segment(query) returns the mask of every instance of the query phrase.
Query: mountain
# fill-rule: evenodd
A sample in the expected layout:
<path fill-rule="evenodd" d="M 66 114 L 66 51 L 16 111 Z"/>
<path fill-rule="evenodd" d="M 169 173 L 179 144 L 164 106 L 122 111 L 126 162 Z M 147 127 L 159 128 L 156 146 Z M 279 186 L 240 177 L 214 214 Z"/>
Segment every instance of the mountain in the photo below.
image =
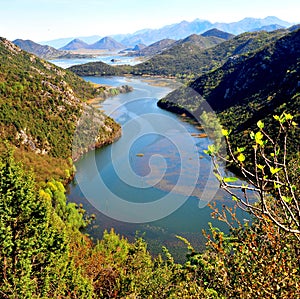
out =
<path fill-rule="evenodd" d="M 198 34 L 203 32 L 211 28 L 213 24 L 208 21 L 196 20 L 192 22 L 183 21 L 177 24 L 170 25 L 163 27 L 159 29 L 147 29 L 140 31 L 128 36 L 120 41 L 121 43 L 129 46 L 138 43 L 143 43 L 149 45 L 154 43 L 160 40 L 166 39 L 170 39 L 177 40 L 185 38 L 193 33 Z"/>
<path fill-rule="evenodd" d="M 138 64 L 133 67 L 132 74 L 142 74 L 168 76 L 175 76 L 179 77 L 192 76 L 199 76 L 205 72 L 210 71 L 223 65 L 229 57 L 236 55 L 252 52 L 264 46 L 273 40 L 279 38 L 288 32 L 284 30 L 267 33 L 263 31 L 250 33 L 244 33 L 224 42 L 206 49 L 201 48 L 194 44 L 188 42 L 175 44 L 174 46 L 142 63 Z"/>
<path fill-rule="evenodd" d="M 112 38 L 110 37 L 105 37 L 95 43 L 87 47 L 90 49 L 101 49 L 113 51 L 111 50 L 117 50 L 124 49 L 125 47 L 124 45 L 118 42 Z"/>
<path fill-rule="evenodd" d="M 57 49 L 61 48 L 68 44 L 70 42 L 75 39 L 79 39 L 88 44 L 92 44 L 101 39 L 101 36 L 97 35 L 92 35 L 94 36 L 87 36 L 79 37 L 73 38 L 75 37 L 64 38 L 56 39 L 48 41 L 43 41 L 39 42 L 39 44 L 44 45 L 48 45 L 53 47 Z"/>
<path fill-rule="evenodd" d="M 183 39 L 192 34 L 201 34 L 211 29 L 216 29 L 236 35 L 244 32 L 256 30 L 263 30 L 267 29 L 269 31 L 272 27 L 277 28 L 281 27 L 286 28 L 292 25 L 292 24 L 274 17 L 267 17 L 263 19 L 247 18 L 240 21 L 231 23 L 214 23 L 204 20 L 197 19 L 190 22 L 184 21 L 170 25 L 168 25 L 158 29 L 143 29 L 130 34 L 117 34 L 112 36 L 116 41 L 126 46 L 122 48 L 131 47 L 132 49 L 135 45 L 140 44 L 150 45 L 158 41 L 165 39 L 169 39 L 178 40 Z M 39 44 L 46 44 L 57 48 L 61 48 L 74 39 L 74 38 L 68 38 L 52 40 L 53 41 L 42 42 Z M 75 37 L 89 44 L 94 43 L 100 39 L 100 36 L 96 35 L 95 36 L 83 37 Z"/>
<path fill-rule="evenodd" d="M 94 139 L 92 145 L 85 143 L 85 135 L 78 143 L 83 145 L 73 153 L 77 156 L 91 146 L 96 146 L 113 141 L 120 133 L 120 127 L 111 119 L 86 104 L 86 100 L 96 97 L 100 91 L 71 72 L 60 68 L 33 55 L 22 50 L 13 43 L 0 37 L 0 123 L 1 141 L 6 141 L 16 149 L 15 154 L 18 159 L 22 159 L 28 169 L 33 168 L 38 180 L 44 180 L 52 177 L 63 180 L 70 178 L 70 170 L 73 166 L 71 162 L 73 139 L 76 127 L 80 122 L 83 111 L 85 116 L 90 116 L 99 121 L 97 127 L 90 121 L 89 126 L 98 138 Z M 0 150 L 2 151 L 4 146 L 3 142 L 0 142 Z"/>
<path fill-rule="evenodd" d="M 226 40 L 228 40 L 234 37 L 234 35 L 227 32 L 222 31 L 215 28 L 214 28 L 212 29 L 211 29 L 207 31 L 202 34 L 203 37 L 216 37 Z M 254 29 L 253 31 L 255 31 Z"/>
<path fill-rule="evenodd" d="M 92 54 L 74 54 L 64 50 L 58 50 L 52 47 L 48 46 L 44 46 L 36 43 L 30 40 L 24 40 L 18 39 L 14 41 L 13 42 L 13 43 L 20 47 L 23 50 L 38 56 L 43 59 L 49 60 L 54 59 L 78 59 L 90 57 L 94 57 L 93 56 Z"/>
<path fill-rule="evenodd" d="M 271 31 L 282 29 L 286 28 L 280 25 L 274 24 L 271 25 L 266 25 L 259 28 L 252 29 L 251 31 L 262 31 L 262 30 L 270 32 Z"/>
<path fill-rule="evenodd" d="M 267 44 L 263 47 L 251 53 L 231 56 L 223 66 L 201 76 L 186 87 L 183 87 L 171 93 L 166 97 L 159 101 L 158 105 L 163 108 L 182 113 L 182 109 L 185 109 L 194 115 L 198 117 L 203 111 L 208 104 L 214 112 L 218 114 L 222 124 L 238 133 L 242 135 L 245 130 L 254 129 L 258 120 L 263 119 L 268 125 L 266 128 L 267 132 L 271 132 L 274 121 L 271 115 L 280 114 L 284 111 L 294 114 L 299 121 L 300 95 L 300 78 L 299 74 L 300 68 L 299 64 L 300 50 L 300 30 L 295 31 L 287 34 L 282 37 Z M 293 138 L 293 146 L 297 150 L 300 141 L 298 132 L 298 137 Z M 242 140 L 241 136 L 233 134 L 237 140 Z"/>
<path fill-rule="evenodd" d="M 142 63 L 132 66 L 121 66 L 109 67 L 105 64 L 91 63 L 83 65 L 73 66 L 70 70 L 74 71 L 77 75 L 85 76 L 97 74 L 108 74 L 105 72 L 109 71 L 109 75 L 120 74 L 167 76 L 183 78 L 197 77 L 208 71 L 215 69 L 223 65 L 229 57 L 243 54 L 247 54 L 257 50 L 265 46 L 269 43 L 283 36 L 289 32 L 288 30 L 277 30 L 279 31 L 269 32 L 261 31 L 244 33 L 226 41 L 216 38 L 212 38 L 223 42 L 214 46 L 209 42 L 211 38 L 201 36 L 201 40 L 205 39 L 208 43 L 206 49 L 200 47 L 194 43 L 181 41 L 175 43 L 170 48 Z"/>
<path fill-rule="evenodd" d="M 133 49 L 131 50 L 136 51 L 140 51 L 147 47 L 145 44 L 138 43 L 140 44 L 135 45 Z"/>
<path fill-rule="evenodd" d="M 284 21 L 281 20 L 276 17 L 270 17 L 270 16 L 263 19 L 251 18 L 245 18 L 242 20 L 237 22 L 229 23 L 215 23 L 215 28 L 231 33 L 236 35 L 245 32 L 252 31 L 258 28 L 261 28 L 265 26 L 274 25 L 278 25 L 283 27 L 286 28 L 292 25 L 291 23 Z"/>
<path fill-rule="evenodd" d="M 61 50 L 75 50 L 88 48 L 89 45 L 83 41 L 79 39 L 74 39 L 66 45 L 63 47 L 59 49 Z"/>
<path fill-rule="evenodd" d="M 171 47 L 176 41 L 171 39 L 163 39 L 148 46 L 134 53 L 130 53 L 129 55 L 142 56 L 153 56 L 164 51 L 165 50 Z"/>
<path fill-rule="evenodd" d="M 67 54 L 67 52 L 61 51 L 47 45 L 41 45 L 30 40 L 26 40 L 18 39 L 13 41 L 13 43 L 25 51 L 36 55 L 42 58 L 47 59 L 51 59 L 58 58 Z"/>
<path fill-rule="evenodd" d="M 225 40 L 223 39 L 218 37 L 210 36 L 206 37 L 202 35 L 192 34 L 184 39 L 180 40 L 175 44 L 180 45 L 187 43 L 193 44 L 194 45 L 202 49 L 204 49 L 212 47 L 223 42 Z"/>
<path fill-rule="evenodd" d="M 251 18 L 246 18 L 240 21 L 231 23 L 212 23 L 208 21 L 204 20 L 197 19 L 191 22 L 185 21 L 178 23 L 166 26 L 159 29 L 145 29 L 126 36 L 125 38 L 117 39 L 122 43 L 128 46 L 132 46 L 138 43 L 143 43 L 147 45 L 151 44 L 163 39 L 172 39 L 176 40 L 183 39 L 192 34 L 201 34 L 211 29 L 217 29 L 236 35 L 266 26 L 273 25 L 278 25 L 285 28 L 292 25 L 292 24 L 281 20 L 275 17 L 267 17 L 263 19 Z"/>

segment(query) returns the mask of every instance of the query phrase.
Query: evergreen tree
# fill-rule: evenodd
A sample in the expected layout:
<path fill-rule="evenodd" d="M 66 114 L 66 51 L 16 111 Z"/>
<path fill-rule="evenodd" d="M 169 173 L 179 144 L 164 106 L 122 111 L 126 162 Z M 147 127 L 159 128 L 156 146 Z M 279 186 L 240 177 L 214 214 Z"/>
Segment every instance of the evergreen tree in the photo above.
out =
<path fill-rule="evenodd" d="M 89 285 L 76 270 L 72 260 L 69 256 L 69 248 L 64 227 L 56 225 L 54 219 L 59 217 L 55 214 L 50 200 L 41 199 L 36 193 L 34 180 L 31 174 L 25 173 L 21 166 L 15 162 L 11 152 L 0 161 L 0 298 L 55 298 L 59 296 L 66 298 L 88 298 L 91 291 Z"/>

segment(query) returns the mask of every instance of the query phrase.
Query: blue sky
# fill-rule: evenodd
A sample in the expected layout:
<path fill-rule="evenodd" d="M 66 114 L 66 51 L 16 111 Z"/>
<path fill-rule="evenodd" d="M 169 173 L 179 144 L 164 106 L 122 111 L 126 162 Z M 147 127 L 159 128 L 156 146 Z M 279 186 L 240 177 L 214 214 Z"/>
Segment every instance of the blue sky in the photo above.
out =
<path fill-rule="evenodd" d="M 300 24 L 300 0 L 252 0 L 248 1 L 238 0 L 121 0 L 0 0 L 0 36 L 5 37 L 11 40 L 18 38 L 29 39 L 37 42 L 59 38 L 96 35 L 104 36 L 121 33 L 132 33 L 143 28 L 157 28 L 184 20 L 191 21 L 197 18 L 208 20 L 214 22 L 231 22 L 240 20 L 247 17 L 263 18 L 267 16 L 276 16 L 286 21 Z"/>

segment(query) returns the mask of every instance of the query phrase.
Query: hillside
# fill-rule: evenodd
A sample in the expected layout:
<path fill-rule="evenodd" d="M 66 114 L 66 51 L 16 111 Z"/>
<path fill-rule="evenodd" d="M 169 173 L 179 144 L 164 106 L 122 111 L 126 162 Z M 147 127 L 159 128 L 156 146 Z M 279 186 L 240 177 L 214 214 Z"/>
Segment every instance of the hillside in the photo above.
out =
<path fill-rule="evenodd" d="M 110 37 L 105 37 L 101 39 L 93 44 L 88 46 L 87 48 L 89 49 L 93 49 L 110 50 L 110 51 L 124 49 L 125 47 L 124 45 L 118 42 L 112 38 Z"/>
<path fill-rule="evenodd" d="M 214 28 L 207 31 L 202 34 L 201 35 L 205 37 L 216 37 L 221 38 L 225 40 L 228 40 L 234 37 L 236 35 L 231 34 L 227 32 L 222 31 L 215 28 Z M 256 31 L 258 30 L 254 30 L 252 31 Z"/>
<path fill-rule="evenodd" d="M 66 51 L 73 50 L 84 49 L 88 47 L 89 45 L 83 41 L 79 39 L 73 39 L 73 40 L 68 43 L 68 44 L 61 48 L 59 49 L 62 50 L 68 50 Z"/>
<path fill-rule="evenodd" d="M 72 166 L 69 159 L 72 155 L 72 141 L 76 126 L 82 112 L 87 107 L 86 100 L 96 97 L 101 91 L 96 89 L 91 85 L 70 72 L 55 66 L 33 55 L 23 51 L 17 46 L 2 37 L 0 43 L 0 130 L 1 140 L 8 140 L 10 144 L 16 147 L 16 154 L 18 158 L 23 160 L 27 167 L 33 167 L 40 181 L 50 177 L 64 179 L 70 175 L 69 170 Z M 102 127 L 94 129 L 99 131 L 99 138 L 95 142 L 99 145 L 111 142 L 120 134 L 120 127 L 114 121 L 102 114 L 96 115 L 94 110 L 89 109 L 92 114 L 101 121 Z M 84 143 L 79 151 L 86 151 Z"/>
<path fill-rule="evenodd" d="M 256 122 L 260 119 L 264 119 L 271 127 L 273 114 L 279 114 L 286 110 L 295 115 L 299 119 L 300 97 L 300 29 L 288 34 L 258 50 L 247 54 L 231 56 L 223 66 L 209 73 L 203 75 L 188 86 L 177 90 L 167 96 L 158 103 L 159 106 L 166 109 L 181 112 L 183 107 L 194 115 L 199 116 L 204 108 L 203 103 L 203 97 L 210 106 L 219 116 L 222 122 L 225 126 L 233 129 L 237 132 L 242 132 L 247 129 L 255 127 Z M 294 147 L 299 146 L 299 135 L 294 141 Z M 239 140 L 238 135 L 235 139 Z"/>
<path fill-rule="evenodd" d="M 111 35 L 115 40 L 129 48 L 133 48 L 137 44 L 141 43 L 142 44 L 149 45 L 164 39 L 171 39 L 178 40 L 183 39 L 192 34 L 202 34 L 212 29 L 216 29 L 236 35 L 240 34 L 244 32 L 262 30 L 269 30 L 281 28 L 286 28 L 292 25 L 292 24 L 279 19 L 275 17 L 267 17 L 263 19 L 251 18 L 246 18 L 237 22 L 229 23 L 218 22 L 214 23 L 204 20 L 196 19 L 190 22 L 186 21 L 168 25 L 157 29 L 142 29 L 132 33 Z M 46 44 L 56 48 L 61 48 L 74 39 L 74 37 L 70 38 L 58 39 L 42 42 L 40 44 Z M 100 39 L 100 36 L 81 37 L 83 36 L 75 38 L 80 39 L 89 44 L 94 43 Z"/>
<path fill-rule="evenodd" d="M 202 36 L 204 35 L 201 35 L 193 34 L 183 39 L 176 41 L 172 39 L 164 39 L 154 43 L 143 49 L 139 51 L 131 53 L 128 55 L 140 56 L 144 56 L 151 57 L 161 53 L 177 45 L 181 45 L 189 43 L 190 44 L 198 47 L 202 49 L 205 49 L 216 45 L 224 41 L 225 39 L 213 35 Z"/>
<path fill-rule="evenodd" d="M 41 45 L 30 40 L 24 40 L 18 39 L 13 41 L 13 43 L 25 51 L 38 56 L 39 57 L 43 59 L 49 60 L 54 59 L 75 59 L 82 58 L 91 57 L 94 55 L 86 54 L 74 54 L 67 51 L 62 50 L 58 50 L 54 48 L 47 45 Z"/>
<path fill-rule="evenodd" d="M 188 43 L 190 43 L 197 46 L 202 49 L 206 49 L 212 47 L 225 41 L 225 39 L 219 37 L 213 36 L 206 36 L 194 34 L 191 35 L 177 42 L 178 45 Z"/>
<path fill-rule="evenodd" d="M 129 55 L 140 56 L 146 56 L 150 57 L 162 52 L 167 49 L 171 47 L 176 41 L 172 39 L 163 39 L 148 46 L 143 48 L 144 49 L 138 49 L 138 50 L 134 52 L 129 54 Z"/>
<path fill-rule="evenodd" d="M 157 55 L 142 63 L 132 66 L 121 66 L 111 67 L 99 62 L 75 66 L 69 69 L 79 75 L 107 74 L 112 75 L 128 74 L 137 75 L 171 76 L 180 78 L 193 77 L 197 77 L 207 72 L 217 68 L 223 65 L 229 57 L 252 52 L 263 47 L 272 41 L 281 37 L 290 31 L 284 30 L 271 32 L 259 32 L 245 33 L 213 46 L 211 44 L 222 40 L 212 37 L 205 38 L 201 36 L 197 36 L 196 40 L 201 40 L 205 39 L 206 43 L 210 48 L 204 49 L 196 45 L 195 40 L 193 43 L 180 41 L 165 51 Z"/>
<path fill-rule="evenodd" d="M 289 23 L 281 20 L 275 17 L 267 17 L 263 19 L 251 18 L 246 18 L 237 22 L 227 23 L 215 22 L 217 23 L 212 23 L 206 20 L 195 19 L 195 20 L 190 22 L 186 21 L 183 21 L 179 23 L 168 25 L 158 29 L 147 29 L 141 30 L 132 34 L 129 34 L 122 38 L 122 36 L 118 37 L 118 41 L 128 46 L 132 46 L 138 43 L 143 43 L 147 45 L 151 44 L 160 40 L 168 38 L 176 40 L 183 39 L 190 35 L 195 34 L 201 34 L 211 29 L 216 29 L 230 33 L 236 35 L 241 33 L 255 30 L 259 29 L 259 30 L 267 28 L 266 26 L 274 25 L 281 26 L 285 28 L 292 25 Z"/>
<path fill-rule="evenodd" d="M 209 49 L 204 49 L 192 43 L 180 43 L 174 46 L 160 54 L 155 56 L 147 61 L 138 65 L 134 66 L 134 72 L 138 73 L 167 76 L 186 75 L 193 75 L 198 76 L 204 73 L 220 66 L 231 56 L 251 52 L 267 44 L 273 39 L 275 39 L 285 34 L 285 31 L 270 32 L 272 33 L 263 32 L 245 33 L 237 36 L 229 40 L 212 47 L 208 43 Z"/>
<path fill-rule="evenodd" d="M 18 39 L 12 42 L 23 50 L 36 55 L 44 59 L 49 59 L 60 58 L 67 54 L 67 52 L 58 50 L 52 47 L 45 45 L 41 45 L 30 40 L 26 40 Z"/>

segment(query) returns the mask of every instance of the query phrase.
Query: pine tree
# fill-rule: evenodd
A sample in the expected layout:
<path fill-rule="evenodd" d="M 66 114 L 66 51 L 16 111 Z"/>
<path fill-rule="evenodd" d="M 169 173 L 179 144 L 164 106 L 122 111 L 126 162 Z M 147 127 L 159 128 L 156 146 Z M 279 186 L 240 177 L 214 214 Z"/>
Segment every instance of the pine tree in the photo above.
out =
<path fill-rule="evenodd" d="M 55 225 L 53 214 L 54 211 L 50 200 L 41 199 L 38 195 L 32 174 L 24 172 L 21 166 L 14 161 L 12 153 L 7 153 L 0 163 L 0 298 L 54 298 L 61 294 L 65 298 L 77 298 L 81 296 L 88 299 L 91 289 L 88 283 L 75 268 L 74 264 L 69 255 L 69 248 L 66 233 L 64 229 Z"/>

